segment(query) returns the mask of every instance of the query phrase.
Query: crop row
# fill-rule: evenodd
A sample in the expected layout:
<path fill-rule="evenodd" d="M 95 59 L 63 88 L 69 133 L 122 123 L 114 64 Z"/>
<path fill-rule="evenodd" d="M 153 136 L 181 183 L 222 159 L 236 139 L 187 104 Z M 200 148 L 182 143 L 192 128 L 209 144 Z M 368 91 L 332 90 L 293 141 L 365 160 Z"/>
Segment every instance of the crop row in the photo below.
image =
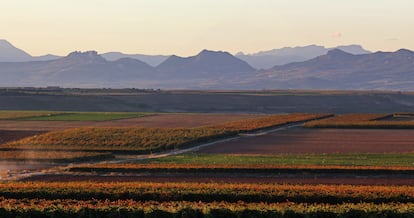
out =
<path fill-rule="evenodd" d="M 54 182 L 50 183 L 42 182 L 28 183 L 18 182 L 0 183 L 0 195 L 6 198 L 25 199 L 41 198 L 46 199 L 74 199 L 78 200 L 99 199 L 119 200 L 120 199 L 131 199 L 139 201 L 150 201 L 152 200 L 165 202 L 170 201 L 191 201 L 195 202 L 200 201 L 209 202 L 220 201 L 235 202 L 239 201 L 252 202 L 266 202 L 270 203 L 277 202 L 318 203 L 368 202 L 375 203 L 397 202 L 410 203 L 414 203 L 414 186 L 364 186 L 342 185 L 299 185 L 277 184 L 243 184 L 221 183 L 161 183 L 139 182 L 111 183 L 69 182 Z"/>
<path fill-rule="evenodd" d="M 348 114 L 342 115 L 332 117 L 327 119 L 312 121 L 305 124 L 304 126 L 310 128 L 367 128 L 388 129 L 409 129 L 414 128 L 414 122 L 408 121 L 387 121 L 382 119 L 394 116 L 387 114 Z"/>
<path fill-rule="evenodd" d="M 414 203 L 402 204 L 398 203 L 384 204 L 360 203 L 354 204 L 350 203 L 336 204 L 319 204 L 269 203 L 246 203 L 241 201 L 236 203 L 222 202 L 213 202 L 209 203 L 199 202 L 187 202 L 183 201 L 173 202 L 159 202 L 151 201 L 145 202 L 130 200 L 107 201 L 93 200 L 82 201 L 74 200 L 54 200 L 34 199 L 28 200 L 0 198 L 0 217 L 58 217 L 62 218 L 85 217 L 125 217 L 148 218 L 152 217 L 161 218 L 214 218 L 218 217 L 235 218 L 268 217 L 278 218 L 279 217 L 289 217 L 293 218 L 300 217 L 362 217 L 414 217 Z"/>

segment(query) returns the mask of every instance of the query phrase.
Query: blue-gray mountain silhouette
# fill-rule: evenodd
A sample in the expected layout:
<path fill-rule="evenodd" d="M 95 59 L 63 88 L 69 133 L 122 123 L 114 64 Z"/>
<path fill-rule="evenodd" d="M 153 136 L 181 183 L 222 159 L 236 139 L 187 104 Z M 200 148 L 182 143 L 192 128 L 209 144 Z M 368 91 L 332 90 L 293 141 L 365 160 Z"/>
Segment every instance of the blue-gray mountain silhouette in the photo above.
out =
<path fill-rule="evenodd" d="M 366 89 L 401 90 L 414 90 L 414 52 L 406 49 L 402 49 L 395 52 L 377 52 L 369 54 L 354 55 L 338 49 L 335 49 L 330 51 L 325 55 L 303 62 L 293 63 L 281 66 L 277 66 L 265 71 L 261 71 L 258 75 L 262 81 L 267 80 L 267 85 L 263 84 L 261 85 L 283 88 L 310 89 L 353 89 L 357 90 Z"/>
<path fill-rule="evenodd" d="M 257 53 L 251 54 L 247 54 L 239 53 L 235 56 L 247 62 L 252 66 L 258 69 L 268 69 L 276 65 L 282 65 L 294 62 L 300 62 L 308 60 L 314 58 L 318 56 L 325 55 L 329 51 L 335 49 L 339 49 L 352 54 L 367 54 L 372 52 L 366 50 L 359 45 L 355 45 L 339 46 L 332 48 L 327 48 L 323 46 L 313 45 L 308 46 L 298 47 L 288 47 L 266 51 L 262 51 Z"/>
<path fill-rule="evenodd" d="M 186 58 L 173 55 L 156 67 L 157 71 L 166 75 L 171 75 L 185 77 L 199 77 L 202 75 L 206 76 L 206 77 L 218 75 L 240 73 L 253 72 L 256 70 L 247 63 L 235 57 L 228 52 L 204 50 L 195 56 L 185 57 Z"/>
<path fill-rule="evenodd" d="M 0 62 L 21 62 L 36 61 L 40 61 L 51 60 L 59 58 L 59 56 L 51 55 L 50 54 L 36 57 L 32 56 L 26 52 L 21 49 L 17 48 L 14 46 L 9 42 L 3 39 L 0 39 Z"/>
<path fill-rule="evenodd" d="M 0 40 L 0 54 L 7 54 L 4 59 L 8 58 L 8 62 L 0 62 L 0 87 L 25 86 L 100 87 L 114 88 L 123 87 L 133 88 L 192 89 L 337 89 L 414 90 L 414 52 L 406 49 L 402 49 L 395 52 L 383 52 L 352 54 L 339 49 L 331 49 L 325 54 L 306 61 L 287 64 L 273 67 L 267 70 L 256 70 L 247 63 L 226 52 L 204 50 L 194 56 L 186 57 L 170 56 L 156 67 L 139 60 L 131 58 L 121 58 L 113 61 L 109 61 L 95 51 L 83 52 L 74 52 L 65 57 L 50 56 L 55 60 L 41 61 L 34 61 L 33 57 L 21 50 L 16 48 L 4 40 Z M 346 47 L 356 52 L 362 50 L 357 46 Z M 12 62 L 16 60 L 26 60 L 28 57 L 29 61 L 19 62 Z M 273 52 L 265 52 L 261 54 L 268 54 Z"/>

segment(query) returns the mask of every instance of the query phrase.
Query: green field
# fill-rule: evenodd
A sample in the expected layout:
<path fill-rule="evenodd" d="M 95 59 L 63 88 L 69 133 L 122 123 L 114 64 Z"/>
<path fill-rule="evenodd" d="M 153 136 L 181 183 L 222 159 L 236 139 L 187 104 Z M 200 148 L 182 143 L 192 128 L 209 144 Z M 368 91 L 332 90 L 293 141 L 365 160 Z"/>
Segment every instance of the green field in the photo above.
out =
<path fill-rule="evenodd" d="M 324 166 L 322 165 L 343 166 L 414 166 L 414 154 L 323 154 L 301 155 L 271 155 L 267 156 L 263 155 L 250 156 L 242 155 L 191 154 L 185 154 L 187 155 L 171 156 L 162 158 L 137 161 L 140 163 L 154 163 L 189 164 L 203 164 L 208 165 L 212 164 L 245 165 L 254 165 L 258 164 L 269 165 L 317 165 Z"/>
<path fill-rule="evenodd" d="M 2 111 L 0 114 L 0 119 L 16 120 L 25 121 L 105 121 L 121 119 L 135 118 L 150 115 L 150 113 L 130 112 L 65 112 L 43 111 L 38 112 L 34 111 Z"/>

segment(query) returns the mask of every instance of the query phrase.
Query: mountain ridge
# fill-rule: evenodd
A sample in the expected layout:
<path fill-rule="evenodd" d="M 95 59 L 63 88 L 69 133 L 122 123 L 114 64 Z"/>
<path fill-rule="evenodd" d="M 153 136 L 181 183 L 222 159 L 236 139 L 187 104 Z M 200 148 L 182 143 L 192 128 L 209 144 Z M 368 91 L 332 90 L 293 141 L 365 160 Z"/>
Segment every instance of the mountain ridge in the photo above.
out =
<path fill-rule="evenodd" d="M 412 90 L 414 83 L 414 52 L 406 49 L 401 49 L 394 52 L 378 52 L 367 54 L 354 55 L 338 50 L 332 50 L 326 54 L 307 61 L 276 66 L 266 71 L 263 71 L 261 77 L 265 77 L 271 75 L 272 78 L 278 78 L 277 83 L 284 84 L 282 88 L 290 87 L 303 88 L 314 88 L 319 86 L 325 89 L 378 89 L 401 90 Z"/>
<path fill-rule="evenodd" d="M 414 90 L 414 52 L 404 48 L 393 52 L 378 52 L 363 54 L 352 54 L 337 48 L 329 50 L 326 54 L 304 61 L 275 66 L 266 70 L 256 70 L 246 62 L 225 51 L 212 51 L 204 49 L 194 56 L 183 57 L 172 55 L 155 67 L 137 59 L 128 57 L 121 58 L 113 61 L 109 61 L 96 51 L 72 52 L 66 56 L 54 60 L 22 62 L 0 62 L 0 86 L 8 87 L 13 86 L 47 86 L 117 88 L 124 87 L 174 89 L 308 89 L 373 90 Z"/>
<path fill-rule="evenodd" d="M 345 45 L 329 48 L 323 46 L 317 45 L 309 45 L 307 46 L 287 47 L 265 51 L 260 51 L 256 53 L 248 54 L 244 54 L 240 52 L 235 56 L 247 62 L 257 69 L 268 69 L 274 66 L 278 65 L 282 65 L 295 62 L 300 62 L 308 60 L 325 54 L 330 50 L 339 49 L 349 53 L 356 54 L 367 54 L 372 52 L 366 50 L 360 45 Z"/>

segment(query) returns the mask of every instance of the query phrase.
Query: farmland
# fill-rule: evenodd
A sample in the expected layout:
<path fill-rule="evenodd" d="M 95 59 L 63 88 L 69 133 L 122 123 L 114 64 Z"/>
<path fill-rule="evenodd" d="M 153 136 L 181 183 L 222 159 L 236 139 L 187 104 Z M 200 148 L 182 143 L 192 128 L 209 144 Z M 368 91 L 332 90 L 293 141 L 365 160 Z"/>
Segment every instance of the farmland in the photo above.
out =
<path fill-rule="evenodd" d="M 196 128 L 175 128 L 169 129 L 165 128 L 119 127 L 87 127 L 56 131 L 23 139 L 3 145 L 3 148 L 12 149 L 41 150 L 86 150 L 129 151 L 135 151 L 139 153 L 149 153 L 186 147 L 222 138 L 236 136 L 239 132 L 255 131 L 281 125 L 314 119 L 327 116 L 324 114 L 291 114 L 287 115 L 274 115 L 261 118 L 248 119 L 243 121 L 236 121 L 219 125 L 215 125 Z"/>
<path fill-rule="evenodd" d="M 372 167 L 376 166 L 381 167 L 404 166 L 409 167 L 414 167 L 414 154 L 412 153 L 403 154 L 399 153 L 381 154 L 366 153 L 338 154 L 289 154 L 267 155 L 237 155 L 215 154 L 201 154 L 189 153 L 191 154 L 178 155 L 161 158 L 136 161 L 135 164 L 161 164 L 173 166 L 183 164 L 193 166 L 193 167 L 200 166 L 228 165 L 233 166 L 246 166 L 246 167 L 254 165 L 263 167 L 270 166 L 351 166 L 368 166 Z M 109 166 L 118 166 L 112 164 Z M 130 166 L 134 166 L 132 163 Z"/>
<path fill-rule="evenodd" d="M 302 113 L 269 115 L 247 114 L 148 114 L 137 117 L 113 117 L 108 121 L 100 112 L 98 117 L 83 114 L 75 119 L 69 119 L 70 114 L 58 114 L 41 118 L 13 118 L 0 121 L 0 125 L 9 136 L 7 141 L 0 146 L 0 178 L 13 181 L 0 182 L 0 217 L 30 216 L 57 217 L 129 217 L 322 217 L 412 217 L 414 213 L 414 146 L 414 130 L 406 129 L 348 128 L 317 128 L 303 125 L 340 119 L 362 122 L 412 122 L 408 119 L 390 120 L 389 114 L 360 114 L 336 116 L 329 114 L 312 114 Z M 177 155 L 169 155 L 186 148 L 197 148 L 191 152 Z M 27 133 L 26 138 L 15 137 Z M 24 163 L 34 164 L 30 169 Z"/>
<path fill-rule="evenodd" d="M 201 149 L 199 153 L 220 154 L 255 154 L 259 155 L 278 154 L 312 154 L 361 153 L 411 153 L 414 149 L 414 130 L 376 129 L 316 129 L 298 128 L 287 131 L 281 131 L 255 137 L 247 137 L 232 141 L 218 144 Z"/>
<path fill-rule="evenodd" d="M 22 130 L 26 131 L 37 130 L 49 131 L 69 129 L 83 127 L 139 127 L 162 128 L 189 128 L 213 125 L 242 120 L 263 117 L 267 115 L 249 114 L 200 114 L 174 113 L 168 114 L 162 113 L 160 114 L 153 114 L 137 118 L 123 119 L 107 121 L 98 121 L 55 121 L 51 122 L 47 121 L 11 120 L 0 120 L 0 125 L 2 129 L 13 130 Z"/>
<path fill-rule="evenodd" d="M 12 120 L 35 121 L 102 121 L 111 120 L 132 118 L 144 116 L 150 113 L 138 113 L 116 112 L 64 112 L 42 111 L 0 111 L 0 120 Z"/>
<path fill-rule="evenodd" d="M 34 162 L 32 161 L 39 162 L 65 162 L 67 163 L 85 160 L 100 160 L 114 157 L 110 153 L 96 152 L 76 152 L 72 151 L 68 152 L 60 151 L 25 151 L 13 150 L 11 151 L 0 151 L 0 156 L 2 159 L 2 161 L 15 161 Z"/>
<path fill-rule="evenodd" d="M 21 130 L 0 130 L 0 144 L 7 143 L 5 142 L 13 141 L 27 137 L 39 134 L 45 133 L 47 131 L 41 131 L 25 130 L 27 131 Z"/>
<path fill-rule="evenodd" d="M 362 217 L 373 215 L 396 217 L 403 215 L 412 215 L 412 200 L 414 191 L 410 186 L 388 187 L 381 186 L 317 185 L 240 184 L 200 183 L 148 183 L 144 182 L 126 183 L 92 183 L 86 182 L 66 183 L 44 183 L 40 182 L 32 183 L 11 182 L 0 184 L 0 194 L 5 197 L 0 200 L 0 206 L 4 208 L 0 211 L 4 216 L 21 215 L 64 215 L 79 214 L 100 216 L 105 215 L 128 214 L 138 217 L 146 217 L 150 215 L 158 217 L 174 217 L 178 215 L 184 217 L 209 217 L 213 216 L 238 217 L 264 216 L 281 217 L 287 216 L 300 217 L 315 215 L 351 217 L 356 215 Z M 366 203 L 361 203 L 362 199 Z"/>
<path fill-rule="evenodd" d="M 122 112 L 124 113 L 116 112 L 78 112 L 74 113 L 67 112 L 63 113 L 55 114 L 44 116 L 35 116 L 31 117 L 23 118 L 20 120 L 35 121 L 103 121 L 123 119 L 134 118 L 143 116 L 150 115 L 149 113 L 130 113 Z"/>
<path fill-rule="evenodd" d="M 414 129 L 414 123 L 412 120 L 413 114 L 409 113 L 396 113 L 392 114 L 349 114 L 336 116 L 331 118 L 319 121 L 315 121 L 307 123 L 304 127 L 313 128 L 356 128 L 363 129 L 367 128 L 372 129 Z"/>

